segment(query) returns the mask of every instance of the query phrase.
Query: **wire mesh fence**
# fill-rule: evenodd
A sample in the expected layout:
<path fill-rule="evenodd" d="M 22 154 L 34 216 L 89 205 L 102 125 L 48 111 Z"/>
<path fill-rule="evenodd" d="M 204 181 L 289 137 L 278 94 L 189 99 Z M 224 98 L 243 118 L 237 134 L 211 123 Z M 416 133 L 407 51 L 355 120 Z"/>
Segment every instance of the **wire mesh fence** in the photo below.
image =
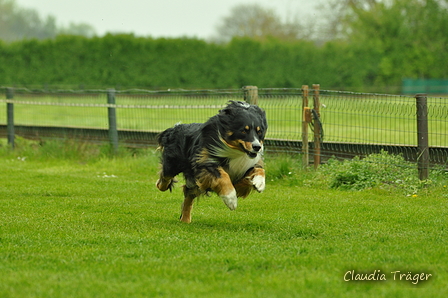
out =
<path fill-rule="evenodd" d="M 246 92 L 242 89 L 232 90 L 170 90 L 160 91 L 134 90 L 114 91 L 114 104 L 108 103 L 108 90 L 72 91 L 57 91 L 14 89 L 14 99 L 0 99 L 0 136 L 7 137 L 8 131 L 7 104 L 14 104 L 14 134 L 29 138 L 61 138 L 74 137 L 97 141 L 108 141 L 110 124 L 108 111 L 112 108 L 116 111 L 116 123 L 119 142 L 124 145 L 143 146 L 154 144 L 156 135 L 163 130 L 177 123 L 202 123 L 215 114 L 230 100 L 244 100 Z M 319 90 L 319 121 L 310 121 L 308 139 L 311 155 L 315 146 L 313 130 L 316 123 L 322 123 L 320 155 L 325 159 L 332 156 L 345 157 L 362 156 L 384 150 L 394 153 L 401 153 L 409 160 L 418 160 L 418 151 L 416 99 L 410 96 L 403 96 Z M 258 88 L 258 105 L 266 111 L 269 127 L 267 137 L 267 150 L 302 154 L 304 138 L 303 121 L 304 121 L 303 104 L 304 93 L 302 88 Z M 429 97 L 427 101 L 428 113 L 428 139 L 431 164 L 446 164 L 448 160 L 448 99 L 441 97 Z M 315 95 L 311 91 L 310 96 L 310 108 L 316 110 L 311 99 Z"/>

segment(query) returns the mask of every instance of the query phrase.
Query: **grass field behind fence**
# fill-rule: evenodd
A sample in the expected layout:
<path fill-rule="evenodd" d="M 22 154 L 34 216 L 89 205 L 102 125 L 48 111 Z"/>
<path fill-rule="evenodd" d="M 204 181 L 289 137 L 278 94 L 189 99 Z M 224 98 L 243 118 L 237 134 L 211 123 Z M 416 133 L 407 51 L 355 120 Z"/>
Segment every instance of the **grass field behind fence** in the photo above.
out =
<path fill-rule="evenodd" d="M 194 206 L 192 224 L 184 224 L 178 221 L 182 196 L 179 186 L 171 193 L 158 191 L 154 186 L 157 176 L 157 156 L 152 150 L 114 158 L 98 153 L 98 147 L 78 143 L 60 152 L 60 143 L 48 143 L 36 152 L 37 146 L 19 142 L 15 153 L 9 152 L 2 141 L 0 157 L 1 170 L 0 207 L 0 297 L 272 297 L 445 297 L 448 293 L 447 217 L 448 213 L 446 187 L 433 185 L 410 197 L 398 191 L 377 188 L 360 191 L 344 191 L 311 186 L 312 172 L 299 171 L 298 161 L 267 158 L 266 165 L 268 178 L 266 191 L 241 201 L 236 211 L 230 212 L 216 195 L 200 199 Z M 385 275 L 386 281 L 353 281 L 350 272 L 372 274 L 376 271 Z M 428 280 L 400 280 L 400 274 L 414 278 L 422 273 L 431 275 Z"/>
<path fill-rule="evenodd" d="M 321 118 L 324 130 L 324 142 L 337 142 L 373 144 L 417 145 L 417 133 L 415 99 L 411 97 L 397 96 L 350 96 L 337 93 L 321 94 Z M 242 96 L 230 95 L 217 95 L 213 97 L 171 96 L 164 94 L 160 96 L 131 96 L 123 94 L 116 97 L 118 130 L 161 131 L 177 123 L 203 122 L 215 114 L 229 100 L 242 100 Z M 15 124 L 22 125 L 76 127 L 107 129 L 108 123 L 106 101 L 106 94 L 73 96 L 64 95 L 38 96 L 27 94 L 17 94 L 14 100 L 34 102 L 36 104 L 15 104 Z M 268 139 L 302 140 L 302 97 L 298 94 L 293 96 L 289 95 L 278 95 L 260 96 L 259 105 L 266 110 L 269 126 Z M 429 114 L 429 146 L 448 147 L 448 103 L 440 98 L 428 98 Z M 0 123 L 6 124 L 6 104 L 0 104 Z M 79 106 L 56 106 L 50 104 L 75 104 Z M 40 105 L 36 103 L 50 103 L 49 105 Z M 309 139 L 314 138 L 310 130 Z"/>

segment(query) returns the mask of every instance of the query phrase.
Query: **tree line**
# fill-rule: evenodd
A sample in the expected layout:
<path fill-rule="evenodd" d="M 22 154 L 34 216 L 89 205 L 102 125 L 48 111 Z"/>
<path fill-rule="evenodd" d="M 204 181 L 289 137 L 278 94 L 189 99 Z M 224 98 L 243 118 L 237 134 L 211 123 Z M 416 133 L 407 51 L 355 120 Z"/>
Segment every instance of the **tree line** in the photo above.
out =
<path fill-rule="evenodd" d="M 55 39 L 41 40 L 28 40 L 7 44 L 0 44 L 0 72 L 1 84 L 23 86 L 40 85 L 61 86 L 73 84 L 88 86 L 117 87 L 172 88 L 239 88 L 245 85 L 257 85 L 261 87 L 299 87 L 303 84 L 319 83 L 329 87 L 358 87 L 371 84 L 377 68 L 372 66 L 378 58 L 374 52 L 362 47 L 349 46 L 336 42 L 328 43 L 322 47 L 317 47 L 314 43 L 306 41 L 286 42 L 273 39 L 263 42 L 248 38 L 234 38 L 231 42 L 224 44 L 208 43 L 202 40 L 188 38 L 170 39 L 156 39 L 137 37 L 130 35 L 107 35 L 103 37 L 59 36 Z M 361 56 L 365 58 L 355 59 Z"/>
<path fill-rule="evenodd" d="M 310 38 L 297 37 L 302 33 L 289 29 L 292 24 L 274 25 L 263 22 L 265 30 L 247 30 L 224 42 L 209 42 L 193 38 L 163 38 L 137 37 L 131 34 L 120 34 L 88 37 L 68 35 L 60 35 L 51 39 L 32 39 L 0 44 L 0 85 L 44 85 L 57 86 L 76 85 L 108 87 L 179 88 L 239 88 L 245 85 L 256 85 L 260 87 L 299 87 L 304 84 L 320 83 L 325 88 L 340 88 L 358 91 L 399 92 L 399 89 L 384 89 L 389 86 L 400 86 L 402 78 L 448 78 L 448 0 L 393 0 L 387 1 L 365 0 L 349 0 L 344 1 L 332 1 L 334 10 L 334 26 L 326 27 L 327 37 L 319 42 Z M 257 32 L 257 36 L 251 36 L 249 32 Z M 268 20 L 275 20 L 270 13 Z M 276 30 L 280 30 L 281 34 L 276 34 Z"/>

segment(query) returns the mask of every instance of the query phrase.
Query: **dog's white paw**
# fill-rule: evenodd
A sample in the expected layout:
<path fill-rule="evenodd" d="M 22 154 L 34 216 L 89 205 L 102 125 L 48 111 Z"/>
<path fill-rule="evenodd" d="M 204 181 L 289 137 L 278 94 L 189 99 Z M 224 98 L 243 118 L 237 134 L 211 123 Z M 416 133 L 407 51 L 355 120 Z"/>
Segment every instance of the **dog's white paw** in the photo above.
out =
<path fill-rule="evenodd" d="M 227 195 L 221 195 L 221 197 L 223 201 L 230 210 L 234 210 L 237 208 L 237 204 L 238 200 L 237 198 L 236 191 L 234 190 Z"/>
<path fill-rule="evenodd" d="M 265 177 L 260 175 L 256 175 L 252 180 L 252 183 L 256 190 L 261 193 L 262 192 L 264 191 L 265 187 Z"/>

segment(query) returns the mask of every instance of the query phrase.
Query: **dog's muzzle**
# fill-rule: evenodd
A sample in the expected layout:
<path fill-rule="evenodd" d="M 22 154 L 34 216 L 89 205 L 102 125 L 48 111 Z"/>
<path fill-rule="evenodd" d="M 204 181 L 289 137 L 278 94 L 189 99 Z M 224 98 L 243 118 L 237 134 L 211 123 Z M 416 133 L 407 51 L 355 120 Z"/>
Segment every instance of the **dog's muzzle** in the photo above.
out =
<path fill-rule="evenodd" d="M 261 150 L 262 152 L 262 147 L 261 143 L 257 140 L 256 139 L 253 143 L 252 141 L 252 150 L 247 152 L 247 153 L 250 158 L 254 158 L 257 157 L 258 154 Z"/>

